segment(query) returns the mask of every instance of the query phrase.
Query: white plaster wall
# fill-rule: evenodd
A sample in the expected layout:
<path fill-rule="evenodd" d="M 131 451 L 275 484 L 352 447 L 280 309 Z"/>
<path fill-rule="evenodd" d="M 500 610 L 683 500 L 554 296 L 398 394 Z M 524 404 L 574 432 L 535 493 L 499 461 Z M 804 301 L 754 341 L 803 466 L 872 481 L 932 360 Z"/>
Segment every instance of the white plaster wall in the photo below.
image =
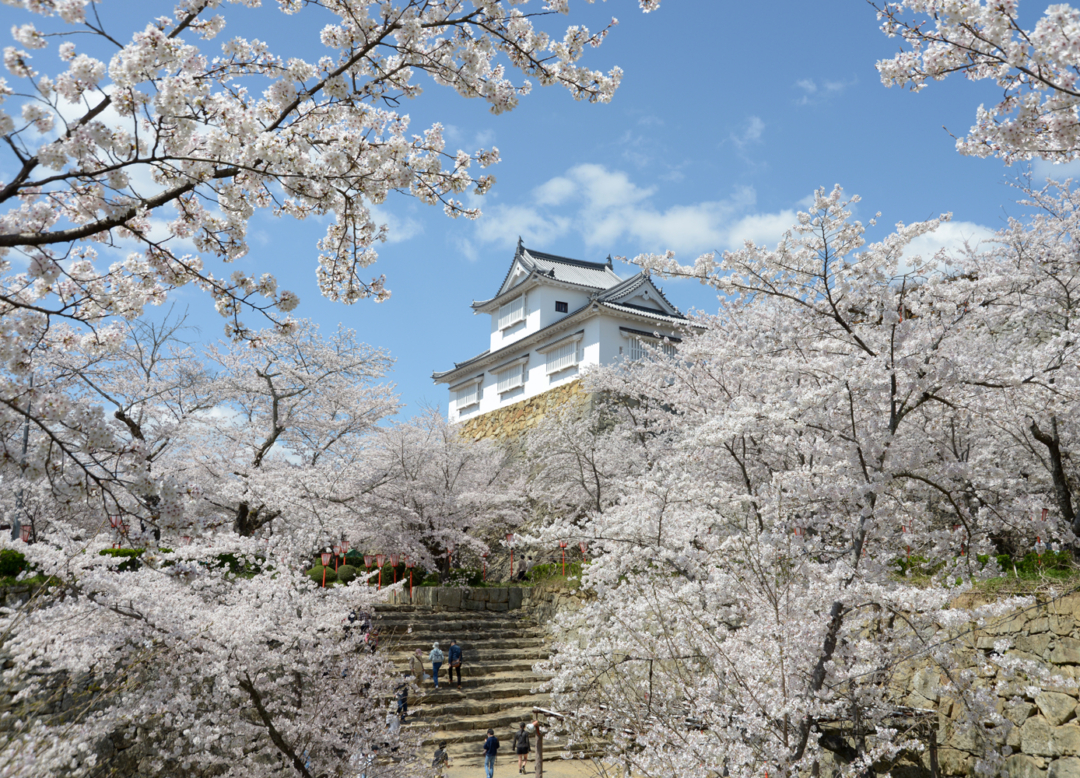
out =
<path fill-rule="evenodd" d="M 498 376 L 492 368 L 501 366 L 502 362 L 494 364 L 484 371 L 480 404 L 461 413 L 455 408 L 456 392 L 450 392 L 449 419 L 453 422 L 460 421 L 507 406 L 578 378 L 586 365 L 611 364 L 618 360 L 628 345 L 628 340 L 620 330 L 622 326 L 649 332 L 672 333 L 672 328 L 649 322 L 637 323 L 607 315 L 601 314 L 587 319 L 580 327 L 567 329 L 536 345 L 541 347 L 583 328 L 584 334 L 578 345 L 579 366 L 549 376 L 546 371 L 546 355 L 533 351 L 529 352 L 526 380 L 522 387 L 501 395 L 497 392 Z M 515 325 L 526 333 L 539 329 L 545 300 L 554 314 L 554 301 L 565 299 L 561 290 L 540 288 L 529 292 L 526 323 Z M 493 342 L 497 331 L 497 315 L 493 319 Z M 568 300 L 570 312 L 575 310 L 575 300 Z M 583 294 L 576 307 L 580 307 L 587 299 Z M 507 343 L 519 339 L 522 335 L 514 335 Z M 520 353 L 511 356 L 515 359 L 525 355 Z M 548 325 L 558 320 L 553 316 Z"/>

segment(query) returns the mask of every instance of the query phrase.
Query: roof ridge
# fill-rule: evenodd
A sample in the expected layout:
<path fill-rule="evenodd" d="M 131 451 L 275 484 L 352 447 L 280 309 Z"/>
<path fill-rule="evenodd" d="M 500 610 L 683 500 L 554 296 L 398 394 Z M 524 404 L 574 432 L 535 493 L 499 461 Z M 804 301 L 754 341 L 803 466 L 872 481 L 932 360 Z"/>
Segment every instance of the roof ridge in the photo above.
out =
<path fill-rule="evenodd" d="M 606 262 L 594 262 L 566 257 L 524 247 L 524 251 L 534 258 L 540 259 L 589 268 L 602 271 L 606 269 L 611 269 L 611 265 Z"/>

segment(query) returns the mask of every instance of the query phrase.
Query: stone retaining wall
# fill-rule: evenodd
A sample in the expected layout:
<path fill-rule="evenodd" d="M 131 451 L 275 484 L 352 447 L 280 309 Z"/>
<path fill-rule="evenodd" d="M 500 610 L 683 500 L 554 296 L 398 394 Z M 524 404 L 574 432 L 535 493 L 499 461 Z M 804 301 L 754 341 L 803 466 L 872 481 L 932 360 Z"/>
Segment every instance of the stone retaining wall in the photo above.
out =
<path fill-rule="evenodd" d="M 959 648 L 961 663 L 978 671 L 977 685 L 993 689 L 998 680 L 996 666 L 986 660 L 1003 639 L 1012 644 L 1005 654 L 1032 660 L 1063 679 L 1060 685 L 1040 684 L 1034 679 L 1008 684 L 1005 693 L 998 696 L 998 709 L 1014 726 L 1003 743 L 1014 751 L 1005 762 L 1005 773 L 1011 778 L 1080 778 L 1080 619 L 1080 594 L 1069 594 L 963 635 Z M 979 746 L 955 724 L 961 712 L 960 704 L 939 691 L 945 679 L 935 668 L 910 668 L 897 680 L 908 693 L 904 703 L 913 707 L 936 710 L 938 719 L 937 738 L 941 771 L 945 775 L 967 775 L 973 773 Z M 963 601 L 953 607 L 964 607 Z"/>
<path fill-rule="evenodd" d="M 465 437 L 472 440 L 490 439 L 499 441 L 515 439 L 528 430 L 536 426 L 550 410 L 568 404 L 583 404 L 591 402 L 592 395 L 584 390 L 579 379 L 500 409 L 471 418 L 461 423 L 460 428 Z"/>
<path fill-rule="evenodd" d="M 577 607 L 578 595 L 558 589 L 535 587 L 428 587 L 414 587 L 411 600 L 408 589 L 400 589 L 393 592 L 387 601 L 392 604 L 412 605 L 450 610 L 463 610 L 501 612 L 524 609 L 541 623 L 549 619 L 559 610 Z"/>

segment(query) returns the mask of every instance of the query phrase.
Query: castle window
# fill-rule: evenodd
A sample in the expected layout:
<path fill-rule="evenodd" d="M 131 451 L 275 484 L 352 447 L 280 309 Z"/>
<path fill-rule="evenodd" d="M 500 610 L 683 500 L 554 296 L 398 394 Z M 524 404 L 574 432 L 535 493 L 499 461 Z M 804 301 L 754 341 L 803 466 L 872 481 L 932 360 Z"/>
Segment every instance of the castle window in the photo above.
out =
<path fill-rule="evenodd" d="M 499 329 L 503 330 L 525 319 L 525 294 L 499 307 Z"/>
<path fill-rule="evenodd" d="M 498 385 L 498 390 L 499 394 L 508 392 L 523 386 L 524 382 L 524 374 L 526 365 L 522 363 L 513 365 L 507 369 L 497 373 Z"/>
<path fill-rule="evenodd" d="M 465 388 L 456 392 L 456 407 L 459 411 L 472 406 L 478 404 L 480 400 L 480 383 L 476 382 Z"/>
<path fill-rule="evenodd" d="M 556 301 L 555 304 L 555 308 L 556 312 L 563 313 L 568 313 L 568 302 Z"/>
<path fill-rule="evenodd" d="M 630 338 L 628 356 L 631 361 L 639 361 L 653 358 L 657 348 L 662 353 L 670 357 L 674 357 L 676 353 L 676 349 L 674 345 L 650 339 L 649 347 L 645 345 L 641 339 L 635 338 Z"/>
<path fill-rule="evenodd" d="M 578 364 L 578 344 L 576 339 L 574 341 L 547 352 L 546 357 L 546 373 L 549 375 L 569 368 Z"/>

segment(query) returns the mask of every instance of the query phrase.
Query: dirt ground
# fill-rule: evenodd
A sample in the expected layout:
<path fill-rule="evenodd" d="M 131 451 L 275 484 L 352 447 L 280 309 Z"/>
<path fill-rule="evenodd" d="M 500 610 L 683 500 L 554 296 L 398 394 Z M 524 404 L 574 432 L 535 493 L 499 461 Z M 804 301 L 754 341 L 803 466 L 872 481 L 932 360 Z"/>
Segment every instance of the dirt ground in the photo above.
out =
<path fill-rule="evenodd" d="M 556 758 L 544 760 L 543 778 L 614 778 L 609 770 L 605 773 L 599 765 L 590 760 L 564 760 Z M 516 755 L 508 755 L 498 757 L 494 772 L 494 778 L 513 778 L 519 776 Z M 463 766 L 453 765 L 446 772 L 446 778 L 484 778 L 485 774 L 483 764 L 469 764 Z M 526 768 L 526 777 L 535 778 L 535 763 L 531 758 Z"/>

